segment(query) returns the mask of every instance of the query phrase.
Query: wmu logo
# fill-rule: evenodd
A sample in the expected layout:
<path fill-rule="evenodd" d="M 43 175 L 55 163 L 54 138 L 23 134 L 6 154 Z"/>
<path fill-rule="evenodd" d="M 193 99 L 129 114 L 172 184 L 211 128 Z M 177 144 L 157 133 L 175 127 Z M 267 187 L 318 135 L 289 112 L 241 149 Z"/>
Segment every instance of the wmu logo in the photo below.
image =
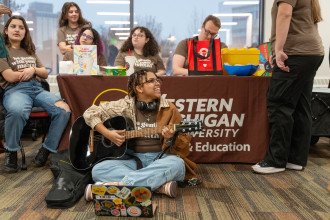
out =
<path fill-rule="evenodd" d="M 128 92 L 124 90 L 117 88 L 109 88 L 111 89 L 107 89 L 99 93 L 94 99 L 92 104 L 95 105 L 97 105 L 102 102 L 107 101 L 112 101 L 117 100 L 124 97 L 124 96 L 128 94 Z"/>

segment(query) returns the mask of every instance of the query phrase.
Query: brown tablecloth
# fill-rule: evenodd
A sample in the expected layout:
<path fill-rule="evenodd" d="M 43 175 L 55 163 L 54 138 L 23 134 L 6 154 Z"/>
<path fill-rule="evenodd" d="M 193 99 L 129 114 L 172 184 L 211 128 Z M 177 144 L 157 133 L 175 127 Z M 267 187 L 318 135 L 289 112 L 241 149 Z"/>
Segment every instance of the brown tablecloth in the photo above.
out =
<path fill-rule="evenodd" d="M 194 161 L 198 163 L 240 162 L 247 163 L 255 163 L 262 159 L 265 155 L 268 144 L 268 123 L 266 103 L 266 96 L 270 78 L 266 77 L 245 77 L 223 76 L 196 76 L 192 77 L 164 77 L 164 82 L 162 88 L 163 95 L 174 102 L 183 116 L 188 119 L 199 119 L 203 120 L 203 132 L 195 133 L 191 145 L 191 151 L 190 158 Z M 77 117 L 81 116 L 86 109 L 94 103 L 97 104 L 102 101 L 116 100 L 125 96 L 127 89 L 127 77 L 92 76 L 60 75 L 57 78 L 61 95 L 68 103 L 72 111 L 71 119 L 65 133 L 62 138 L 59 148 L 61 150 L 67 149 L 69 144 L 69 133 L 71 126 Z"/>

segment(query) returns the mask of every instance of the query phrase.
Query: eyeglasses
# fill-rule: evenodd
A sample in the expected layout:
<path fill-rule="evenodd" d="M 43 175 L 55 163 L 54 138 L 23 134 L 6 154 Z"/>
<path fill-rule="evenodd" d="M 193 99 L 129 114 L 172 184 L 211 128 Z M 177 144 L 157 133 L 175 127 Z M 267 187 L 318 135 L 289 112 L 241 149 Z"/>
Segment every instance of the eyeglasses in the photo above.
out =
<path fill-rule="evenodd" d="M 85 34 L 86 33 L 82 33 L 82 35 L 80 36 L 84 37 L 89 40 L 93 40 L 95 38 L 93 36 Z"/>
<path fill-rule="evenodd" d="M 132 38 L 139 37 L 137 38 L 142 38 L 146 36 L 143 34 L 132 34 Z"/>
<path fill-rule="evenodd" d="M 145 84 L 147 83 L 150 84 L 148 83 L 156 84 L 157 83 L 162 84 L 163 81 L 162 78 L 157 78 L 159 77 L 155 78 L 152 78 L 148 80 L 147 80 L 141 84 Z"/>
<path fill-rule="evenodd" d="M 218 31 L 217 33 L 213 33 L 208 30 L 204 27 L 205 35 L 208 36 L 210 35 L 213 39 L 214 38 L 218 35 Z"/>

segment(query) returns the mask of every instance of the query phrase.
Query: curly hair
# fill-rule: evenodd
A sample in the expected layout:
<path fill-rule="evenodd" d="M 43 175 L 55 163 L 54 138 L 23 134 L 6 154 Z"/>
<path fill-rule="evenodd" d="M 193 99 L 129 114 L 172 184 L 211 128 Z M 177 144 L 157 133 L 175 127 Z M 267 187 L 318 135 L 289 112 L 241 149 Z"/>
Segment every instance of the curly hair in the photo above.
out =
<path fill-rule="evenodd" d="M 11 46 L 11 44 L 8 36 L 9 35 L 4 32 L 9 29 L 8 28 L 11 22 L 15 19 L 21 20 L 25 29 L 25 35 L 21 42 L 20 43 L 20 47 L 24 49 L 29 55 L 31 55 L 35 54 L 36 49 L 31 37 L 29 29 L 27 24 L 25 20 L 22 16 L 14 15 L 9 18 L 4 27 L 3 34 L 5 42 L 6 45 Z"/>
<path fill-rule="evenodd" d="M 139 70 L 135 72 L 129 76 L 128 83 L 128 95 L 133 98 L 137 97 L 136 89 L 136 86 L 142 85 L 147 79 L 147 75 L 148 71 L 144 70 Z M 156 74 L 154 72 L 153 74 L 158 78 Z"/>
<path fill-rule="evenodd" d="M 90 22 L 83 18 L 81 10 L 77 3 L 73 2 L 65 2 L 62 7 L 60 19 L 59 17 L 59 27 L 68 26 L 68 19 L 67 17 L 70 7 L 74 6 L 75 7 L 76 7 L 79 13 L 78 24 L 80 26 L 87 24 L 90 24 Z"/>
<path fill-rule="evenodd" d="M 149 40 L 144 46 L 143 51 L 143 56 L 147 57 L 149 56 L 153 56 L 157 55 L 160 51 L 160 48 L 157 42 L 149 29 L 145 27 L 139 26 L 137 26 L 130 31 L 130 34 L 127 40 L 125 41 L 120 49 L 121 52 L 125 52 L 134 50 L 134 47 L 132 43 L 132 36 L 135 31 L 139 29 L 142 33 L 144 33 Z"/>
<path fill-rule="evenodd" d="M 92 44 L 97 46 L 97 55 L 99 56 L 104 54 L 104 45 L 100 36 L 98 32 L 93 28 L 89 25 L 84 25 L 80 31 L 79 32 L 77 36 L 75 41 L 75 45 L 80 45 L 80 38 L 84 31 L 89 30 L 93 33 L 93 42 Z"/>

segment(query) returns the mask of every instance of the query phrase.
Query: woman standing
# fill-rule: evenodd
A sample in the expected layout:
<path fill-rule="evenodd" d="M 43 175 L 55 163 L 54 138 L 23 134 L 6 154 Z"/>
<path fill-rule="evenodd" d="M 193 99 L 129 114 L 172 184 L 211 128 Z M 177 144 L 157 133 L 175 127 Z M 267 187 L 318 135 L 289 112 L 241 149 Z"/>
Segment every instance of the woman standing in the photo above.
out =
<path fill-rule="evenodd" d="M 60 52 L 64 55 L 67 51 L 71 51 L 75 41 L 78 33 L 82 26 L 86 24 L 90 24 L 89 22 L 82 17 L 82 15 L 80 7 L 74 2 L 67 2 L 62 6 L 62 10 L 61 15 L 59 21 L 59 28 L 57 34 L 58 48 L 59 46 Z"/>
<path fill-rule="evenodd" d="M 97 64 L 100 66 L 107 66 L 107 63 L 104 54 L 104 48 L 103 43 L 98 32 L 93 28 L 89 26 L 84 26 L 79 32 L 77 38 L 75 42 L 75 45 L 96 45 L 97 47 Z M 71 51 L 66 52 L 63 59 L 65 61 L 74 61 L 73 50 L 69 50 Z"/>
<path fill-rule="evenodd" d="M 132 29 L 128 38 L 121 47 L 120 52 L 117 56 L 114 63 L 115 66 L 125 66 L 127 70 L 127 76 L 138 70 L 145 70 L 153 72 L 158 76 L 165 75 L 165 69 L 163 61 L 159 55 L 160 49 L 158 44 L 150 30 L 144 27 L 136 27 Z"/>
<path fill-rule="evenodd" d="M 17 163 L 17 151 L 20 150 L 20 138 L 24 127 L 29 117 L 32 107 L 41 107 L 47 111 L 51 118 L 51 123 L 49 129 L 48 135 L 34 160 L 35 166 L 44 166 L 50 153 L 56 153 L 59 142 L 70 116 L 70 110 L 68 105 L 55 95 L 43 89 L 39 80 L 41 78 L 45 79 L 49 76 L 46 69 L 41 63 L 35 52 L 35 47 L 32 41 L 27 24 L 23 17 L 19 16 L 12 16 L 5 25 L 3 34 L 8 54 L 7 58 L 0 59 L 0 84 L 4 90 L 3 104 L 6 110 L 5 127 L 5 137 L 6 141 L 5 146 L 6 152 L 4 170 L 8 172 L 17 172 L 18 168 Z"/>
<path fill-rule="evenodd" d="M 274 0 L 272 11 L 272 32 L 271 36 L 272 50 L 274 57 L 273 63 L 274 67 L 273 73 L 268 94 L 268 107 L 270 131 L 270 138 L 269 147 L 265 159 L 252 167 L 255 172 L 264 174 L 284 171 L 285 169 L 302 170 L 306 166 L 309 151 L 311 134 L 311 100 L 314 76 L 322 61 L 324 56 L 324 50 L 320 36 L 318 32 L 318 24 L 322 19 L 318 0 Z"/>

